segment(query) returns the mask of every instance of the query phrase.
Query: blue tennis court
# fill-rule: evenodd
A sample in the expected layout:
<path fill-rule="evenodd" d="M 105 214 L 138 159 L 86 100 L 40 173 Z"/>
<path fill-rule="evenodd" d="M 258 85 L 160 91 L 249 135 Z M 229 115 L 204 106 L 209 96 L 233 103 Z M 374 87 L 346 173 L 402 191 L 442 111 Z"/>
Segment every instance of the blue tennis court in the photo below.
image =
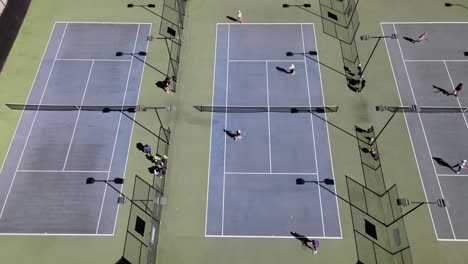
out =
<path fill-rule="evenodd" d="M 309 237 L 324 238 L 342 238 L 336 197 L 311 181 L 334 179 L 327 126 L 325 122 L 309 113 L 283 113 L 273 112 L 251 113 L 213 113 L 212 122 L 206 228 L 206 236 L 245 237 L 290 237 L 290 231 Z M 314 24 L 217 24 L 213 105 L 247 107 L 266 106 L 270 107 L 293 106 L 302 107 L 325 106 L 318 63 L 305 57 L 306 52 L 317 51 Z M 235 132 L 240 129 L 244 135 L 241 140 L 233 140 L 232 135 L 224 130 Z M 305 185 L 296 185 L 297 177 L 311 182 Z M 294 75 L 288 71 L 292 63 L 295 67 Z M 320 117 L 326 119 L 326 113 L 316 113 Z M 295 56 L 287 56 L 286 52 L 294 52 Z M 328 188 L 335 192 L 334 185 Z"/>
<path fill-rule="evenodd" d="M 395 33 L 400 37 L 396 41 L 386 40 L 387 49 L 397 86 L 401 104 L 405 106 L 416 105 L 420 107 L 439 108 L 449 107 L 458 108 L 466 108 L 468 104 L 467 94 L 462 92 L 459 96 L 455 97 L 450 94 L 459 83 L 468 83 L 468 53 L 465 45 L 467 38 L 468 23 L 462 22 L 392 22 L 390 23 L 381 23 L 382 31 L 385 35 Z M 468 144 L 464 139 L 468 129 L 467 112 L 461 112 L 417 113 L 404 113 L 425 196 L 424 200 L 430 202 L 443 198 L 448 206 L 442 208 L 435 203 L 428 204 L 436 239 L 446 241 L 468 241 L 468 210 L 467 199 L 468 173 L 462 169 L 458 175 L 453 166 L 461 160 L 468 159 Z M 411 39 L 416 39 L 422 32 L 426 32 L 428 37 L 421 45 L 413 43 Z"/>
<path fill-rule="evenodd" d="M 119 111 L 107 113 L 96 111 L 23 111 L 0 175 L 0 234 L 67 235 L 113 235 L 118 211 L 117 199 L 119 194 L 103 183 L 90 185 L 85 184 L 87 178 L 92 177 L 98 180 L 111 180 L 117 177 L 124 177 L 133 124 L 131 120 L 122 116 Z M 146 50 L 151 29 L 151 24 L 125 23 L 87 23 L 57 22 L 54 27 L 26 104 L 32 104 L 60 106 L 105 105 L 135 105 L 138 99 L 144 61 L 131 55 L 116 57 L 116 52 L 133 53 Z M 133 112 L 128 115 L 134 117 Z"/>

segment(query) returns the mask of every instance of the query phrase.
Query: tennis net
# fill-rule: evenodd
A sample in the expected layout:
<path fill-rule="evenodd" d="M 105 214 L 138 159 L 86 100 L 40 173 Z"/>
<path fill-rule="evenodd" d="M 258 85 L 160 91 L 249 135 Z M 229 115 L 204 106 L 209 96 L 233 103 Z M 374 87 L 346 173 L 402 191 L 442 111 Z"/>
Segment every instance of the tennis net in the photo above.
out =
<path fill-rule="evenodd" d="M 269 112 L 292 113 L 318 113 L 333 112 L 337 112 L 339 107 L 337 106 L 311 106 L 307 107 L 301 106 L 282 106 L 278 107 L 270 106 L 223 106 L 203 105 L 198 106 L 194 106 L 194 108 L 201 112 L 210 112 L 233 113 L 254 113 Z"/>
<path fill-rule="evenodd" d="M 376 106 L 376 110 L 379 111 L 399 112 L 418 113 L 467 113 L 468 111 L 468 107 L 447 107 L 425 106 L 412 105 L 408 106 L 392 106 L 378 105 L 380 106 Z"/>
<path fill-rule="evenodd" d="M 19 110 L 42 111 L 92 111 L 109 112 L 113 111 L 124 112 L 129 112 L 146 111 L 146 109 L 153 109 L 156 107 L 147 107 L 140 105 L 59 105 L 53 104 L 55 105 L 47 104 L 6 104 L 7 107 L 13 110 Z"/>

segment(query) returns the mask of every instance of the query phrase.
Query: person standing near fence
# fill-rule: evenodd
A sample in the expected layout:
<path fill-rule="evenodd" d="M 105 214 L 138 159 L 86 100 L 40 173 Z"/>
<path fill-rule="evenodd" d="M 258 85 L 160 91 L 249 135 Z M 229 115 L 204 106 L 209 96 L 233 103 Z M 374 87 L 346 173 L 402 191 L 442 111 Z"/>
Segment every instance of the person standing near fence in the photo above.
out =
<path fill-rule="evenodd" d="M 166 93 L 170 93 L 171 89 L 172 81 L 173 78 L 172 78 L 168 76 L 167 76 L 164 81 L 164 88 L 166 92 Z"/>
<path fill-rule="evenodd" d="M 151 155 L 151 150 L 152 150 L 150 145 L 146 144 L 145 143 L 143 150 L 144 153 L 148 155 Z"/>

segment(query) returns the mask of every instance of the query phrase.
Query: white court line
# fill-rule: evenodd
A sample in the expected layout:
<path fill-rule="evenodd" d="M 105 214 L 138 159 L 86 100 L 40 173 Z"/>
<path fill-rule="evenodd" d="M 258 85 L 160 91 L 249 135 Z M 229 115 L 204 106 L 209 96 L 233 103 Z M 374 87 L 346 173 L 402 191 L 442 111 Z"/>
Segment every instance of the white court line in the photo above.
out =
<path fill-rule="evenodd" d="M 211 112 L 211 119 L 209 148 L 208 171 L 207 189 L 206 200 L 206 205 L 205 226 L 205 237 L 207 234 L 208 212 L 209 200 L 209 195 L 210 177 L 211 159 L 211 154 L 213 127 L 213 112 Z M 213 78 L 212 99 L 212 106 L 214 103 L 215 86 L 216 72 L 216 66 L 217 53 L 218 25 L 216 25 L 215 40 L 215 49 L 213 67 Z"/>
<path fill-rule="evenodd" d="M 316 175 L 319 173 L 282 173 L 264 172 L 225 172 L 225 174 L 230 175 L 230 174 L 241 175 Z"/>
<path fill-rule="evenodd" d="M 421 115 L 418 111 L 418 115 L 422 130 L 426 144 L 430 156 L 432 156 L 432 152 L 430 148 L 424 127 L 424 125 L 422 121 Z M 410 88 L 415 104 L 417 104 L 417 102 L 412 85 L 411 81 L 410 76 L 407 69 L 406 63 L 403 63 L 407 77 Z M 442 198 L 444 198 L 444 194 L 441 187 L 440 182 L 437 176 L 437 172 L 433 161 L 431 159 L 431 161 L 438 185 Z M 447 206 L 445 209 L 449 222 L 452 232 L 454 238 L 456 239 L 456 235 L 455 234 L 450 216 L 448 210 Z M 404 58 L 402 50 L 400 44 L 399 39 L 397 39 L 397 42 L 403 62 L 404 62 Z M 395 25 L 393 25 L 394 31 L 396 33 L 397 33 Z M 424 182 L 423 180 L 423 184 L 424 186 Z M 427 196 L 426 199 L 427 201 Z"/>
<path fill-rule="evenodd" d="M 225 194 L 225 173 L 223 173 L 223 182 L 222 187 L 223 185 L 222 192 L 222 206 L 221 233 L 223 236 L 224 232 L 224 214 Z M 226 68 L 226 98 L 225 105 L 228 105 L 228 95 L 229 87 L 228 83 L 229 77 L 229 63 L 227 63 Z M 230 53 L 230 25 L 228 25 L 228 31 L 227 38 L 228 36 L 227 43 L 227 61 L 229 61 Z M 224 146 L 224 167 L 223 172 L 227 171 L 226 170 L 226 147 L 227 135 L 225 135 Z M 225 128 L 227 128 L 227 112 L 226 110 L 225 117 Z"/>
<path fill-rule="evenodd" d="M 144 62 L 143 67 L 140 78 L 140 81 L 138 89 L 137 104 L 139 101 L 139 99 L 141 88 L 143 77 L 145 67 L 144 66 L 145 65 L 147 56 L 144 56 L 143 60 Z M 113 230 L 113 234 L 115 234 L 115 229 L 117 224 L 118 214 L 120 206 L 118 203 L 117 207 L 114 224 Z M 133 133 L 135 122 L 132 122 L 132 124 L 130 138 L 128 146 L 128 150 L 130 150 L 130 148 L 132 141 Z M 128 165 L 129 152 L 127 152 L 127 153 L 124 170 L 122 177 L 123 178 L 125 179 L 127 165 Z M 148 51 L 149 41 L 146 41 L 146 47 L 145 51 Z M 152 25 L 152 24 L 149 24 L 149 32 L 151 35 Z M 121 191 L 123 188 L 122 186 Z M 136 112 L 135 115 L 136 117 Z"/>
<path fill-rule="evenodd" d="M 92 22 L 74 21 L 56 21 L 56 23 L 60 23 L 77 24 L 127 24 L 132 25 L 136 24 L 141 25 L 152 25 L 151 23 L 133 22 Z"/>
<path fill-rule="evenodd" d="M 69 155 L 73 141 L 76 130 L 78 124 L 81 111 L 78 111 L 74 127 L 70 141 L 63 167 L 62 171 L 63 170 L 65 170 L 67 163 Z M 86 82 L 84 92 L 81 101 L 80 106 L 82 106 L 86 95 L 86 93 L 89 83 L 92 74 L 92 70 L 94 65 L 94 61 L 92 61 L 89 72 L 88 77 Z"/>
<path fill-rule="evenodd" d="M 63 233 L 0 233 L 0 236 L 69 236 L 88 237 L 106 237 L 113 236 L 113 234 L 101 234 L 97 235 L 95 234 L 87 234 L 69 233 L 71 234 Z"/>
<path fill-rule="evenodd" d="M 217 23 L 217 25 L 237 25 L 241 26 L 245 24 L 250 25 L 293 25 L 312 24 L 314 23 L 242 23 L 242 24 L 235 22 L 237 23 L 230 23 L 224 22 L 226 23 Z"/>
<path fill-rule="evenodd" d="M 445 61 L 444 60 L 444 65 L 446 70 L 448 74 L 449 79 L 451 83 L 452 87 L 456 87 L 455 86 L 452 79 L 447 65 Z M 464 120 L 466 126 L 468 129 L 468 123 L 464 113 L 461 113 L 462 116 Z M 458 104 L 461 109 L 462 107 L 460 101 L 458 97 L 456 97 L 457 101 Z"/>
<path fill-rule="evenodd" d="M 380 24 L 468 24 L 468 22 L 380 22 Z"/>
<path fill-rule="evenodd" d="M 123 59 L 88 59 L 70 58 L 60 58 L 56 60 L 59 61 L 91 61 L 96 62 L 94 61 L 101 62 L 131 62 L 131 60 Z"/>
<path fill-rule="evenodd" d="M 437 239 L 437 241 L 453 242 L 468 242 L 468 239 Z"/>
<path fill-rule="evenodd" d="M 406 62 L 447 62 L 445 61 L 452 62 L 468 62 L 468 60 L 403 60 Z"/>
<path fill-rule="evenodd" d="M 55 29 L 56 24 L 55 22 L 46 45 L 40 62 L 38 67 L 30 89 L 27 98 L 26 102 L 28 102 L 35 82 L 37 77 L 46 53 L 48 49 L 49 44 Z M 24 112 L 23 110 L 20 117 L 17 122 L 17 125 L 14 132 L 9 145 L 8 149 L 1 166 L 0 169 L 0 175 L 2 171 L 5 163 L 8 156 L 19 126 L 20 122 L 22 119 Z"/>
<path fill-rule="evenodd" d="M 418 173 L 420 177 L 425 198 L 426 202 L 428 199 L 427 194 L 425 188 L 424 183 L 420 169 L 419 162 L 417 158 L 415 149 L 412 138 L 407 119 L 406 114 L 403 114 L 409 137 L 413 152 L 413 156 L 415 157 Z M 389 60 L 392 72 L 397 89 L 398 97 L 399 95 L 400 104 L 402 104 L 402 99 L 400 94 L 397 80 L 394 69 L 392 63 L 390 53 L 387 42 L 388 41 L 384 40 L 386 47 Z M 431 210 L 429 209 L 430 217 L 432 222 L 436 237 L 436 239 L 438 239 L 435 225 Z M 383 35 L 385 35 L 383 28 L 381 22 L 381 30 Z M 404 62 L 404 58 L 402 57 L 403 62 Z"/>
<path fill-rule="evenodd" d="M 270 174 L 272 171 L 272 163 L 271 144 L 271 136 L 270 117 L 270 113 L 268 110 L 267 114 L 268 128 L 268 132 L 269 150 L 269 168 Z M 268 77 L 269 79 L 268 70 L 268 62 L 265 62 L 266 70 L 266 81 L 267 99 L 267 104 L 268 108 L 270 107 L 269 96 L 269 82 Z"/>
<path fill-rule="evenodd" d="M 10 194 L 15 179 L 25 151 L 27 145 L 29 141 L 30 135 L 33 129 L 39 111 L 36 111 L 35 115 L 28 133 L 28 136 L 26 137 L 26 141 L 23 147 L 13 178 L 11 182 L 3 205 L 0 214 L 0 220 L 3 215 L 4 210 Z M 68 25 L 66 23 L 65 28 L 58 46 L 48 77 L 46 81 L 45 86 L 40 99 L 40 103 L 42 103 L 50 78 L 54 69 L 55 63 L 63 41 Z"/>
<path fill-rule="evenodd" d="M 17 172 L 23 172 L 40 173 L 77 173 L 108 173 L 108 171 L 89 171 L 71 170 L 17 170 Z"/>
<path fill-rule="evenodd" d="M 320 88 L 322 92 L 322 103 L 324 107 L 325 105 L 325 98 L 324 100 L 325 95 L 323 90 L 323 86 L 321 76 L 321 66 L 319 57 L 318 44 L 316 37 L 315 24 L 312 24 L 314 33 L 314 40 L 316 45 L 317 57 L 317 65 L 319 73 Z M 328 147 L 329 151 L 330 164 L 332 173 L 332 177 L 335 178 L 334 174 L 333 159 L 332 159 L 330 139 L 329 135 L 328 124 L 325 125 L 326 128 L 327 138 Z M 340 231 L 340 238 L 342 238 L 342 233 L 341 220 L 339 207 L 337 198 L 335 195 L 336 209 L 338 214 L 338 218 Z M 326 110 L 324 114 L 325 120 L 327 120 L 327 115 Z M 337 193 L 336 185 L 337 187 L 336 180 L 335 183 L 334 187 L 333 187 Z"/>
<path fill-rule="evenodd" d="M 112 167 L 113 160 L 115 152 L 116 144 L 118 139 L 120 126 L 122 118 L 122 114 L 120 114 L 114 142 L 113 147 L 110 163 L 109 167 L 109 171 L 106 180 L 108 181 L 110 176 L 110 172 Z M 104 192 L 98 219 L 98 223 L 96 229 L 96 233 L 97 235 L 100 226 L 100 222 L 104 205 L 106 194 L 108 188 L 108 184 L 106 184 L 105 187 Z M 122 102 L 122 106 L 125 102 L 126 96 L 131 73 L 133 64 L 134 57 L 132 55 L 132 62 L 131 60 L 127 78 L 125 90 Z M 138 39 L 140 25 L 138 25 L 136 36 L 134 43 L 133 52 L 131 53 L 135 53 L 136 46 Z"/>
<path fill-rule="evenodd" d="M 205 237 L 212 238 L 265 238 L 272 239 L 270 238 L 279 239 L 295 239 L 295 237 L 291 236 L 277 236 L 273 235 L 269 236 L 254 236 L 236 235 L 205 235 Z M 306 238 L 313 239 L 342 239 L 342 237 L 334 237 L 316 236 L 311 236 L 313 237 L 308 237 Z"/>
<path fill-rule="evenodd" d="M 303 60 L 241 60 L 236 59 L 232 60 L 228 60 L 228 62 L 303 62 Z"/>
<path fill-rule="evenodd" d="M 464 177 L 468 176 L 468 175 L 464 174 L 437 174 L 438 177 Z"/>
<path fill-rule="evenodd" d="M 311 128 L 312 136 L 314 147 L 313 146 L 314 154 L 315 164 L 317 172 L 319 171 L 318 166 L 317 157 L 316 144 L 314 128 L 313 121 L 313 115 L 309 115 L 310 119 Z M 309 106 L 311 106 L 310 87 L 308 75 L 307 62 L 305 55 L 303 59 L 305 67 L 306 82 Z M 319 184 L 317 184 L 317 187 L 319 196 L 319 200 L 321 215 L 322 227 L 323 233 L 325 236 L 325 228 L 323 210 L 321 195 L 321 189 Z M 304 54 L 305 54 L 305 44 L 304 37 L 303 26 L 301 23 L 301 33 L 302 45 Z M 320 181 L 319 176 L 317 173 L 317 182 Z"/>

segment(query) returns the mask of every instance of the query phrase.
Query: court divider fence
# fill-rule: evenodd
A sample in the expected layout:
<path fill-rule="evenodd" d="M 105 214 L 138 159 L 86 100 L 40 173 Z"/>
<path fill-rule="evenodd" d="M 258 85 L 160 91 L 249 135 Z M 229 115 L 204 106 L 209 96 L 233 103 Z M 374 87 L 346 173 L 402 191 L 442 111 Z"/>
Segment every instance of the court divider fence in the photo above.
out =
<path fill-rule="evenodd" d="M 165 178 L 169 176 L 167 170 L 162 177 L 152 176 L 152 182 L 150 183 L 139 176 L 135 174 L 134 186 L 131 198 L 130 209 L 122 259 L 116 264 L 155 264 L 157 260 L 159 236 L 162 209 L 166 202 L 164 195 Z M 161 124 L 159 132 L 159 136 L 157 144 L 156 153 L 161 156 L 165 155 L 168 156 L 171 128 L 164 128 Z"/>
<path fill-rule="evenodd" d="M 346 175 L 346 182 L 350 207 L 358 259 L 358 263 L 374 264 L 413 264 L 412 256 L 403 215 L 404 216 L 402 208 L 398 206 L 397 201 L 399 197 L 397 186 L 394 185 L 387 189 L 380 160 L 378 148 L 373 127 L 367 129 L 363 129 L 355 126 L 364 177 L 364 185 L 354 180 L 350 177 Z"/>
<path fill-rule="evenodd" d="M 183 38 L 184 20 L 186 9 L 186 0 L 165 0 L 159 3 L 163 5 L 157 7 L 161 9 L 161 15 L 147 9 L 150 12 L 156 15 L 160 18 L 159 25 L 158 36 L 149 36 L 147 41 L 159 41 L 156 45 L 162 44 L 165 48 L 165 52 L 168 56 L 168 62 L 167 69 L 164 74 L 164 77 L 168 77 L 172 78 L 171 87 L 172 91 L 176 92 L 178 84 L 178 74 L 180 59 L 181 48 L 183 43 Z M 161 85 L 164 85 L 161 79 L 160 81 Z M 160 41 L 164 41 L 163 45 Z M 163 72 L 157 70 L 161 73 Z"/>
<path fill-rule="evenodd" d="M 320 8 L 322 20 L 323 32 L 335 38 L 340 41 L 340 45 L 344 67 L 346 67 L 350 71 L 356 73 L 358 72 L 358 66 L 360 63 L 355 37 L 360 24 L 357 9 L 360 0 L 320 0 Z M 350 76 L 351 79 L 354 76 Z"/>

